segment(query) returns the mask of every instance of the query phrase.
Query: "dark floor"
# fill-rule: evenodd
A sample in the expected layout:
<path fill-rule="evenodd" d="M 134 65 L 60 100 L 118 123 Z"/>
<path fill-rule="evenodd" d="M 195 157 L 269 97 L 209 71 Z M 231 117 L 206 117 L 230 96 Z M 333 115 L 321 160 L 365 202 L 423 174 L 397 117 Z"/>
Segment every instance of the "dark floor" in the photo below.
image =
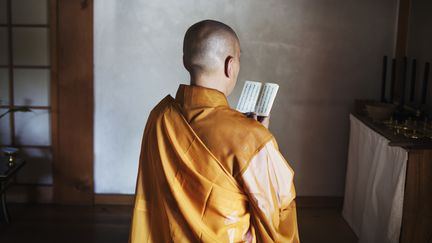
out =
<path fill-rule="evenodd" d="M 297 208 L 298 212 L 298 220 L 300 239 L 301 243 L 357 243 L 357 238 L 349 226 L 341 216 L 341 209 L 337 208 Z"/>
<path fill-rule="evenodd" d="M 0 225 L 0 243 L 76 243 L 116 243 L 127 242 L 129 230 L 131 207 L 127 206 L 97 206 L 93 207 L 81 206 L 30 205 L 18 204 L 10 204 L 9 209 L 12 216 L 12 221 L 10 225 Z M 303 243 L 346 243 L 357 242 L 357 239 L 340 215 L 340 209 L 332 208 L 298 208 L 298 219 L 301 241 Z"/>

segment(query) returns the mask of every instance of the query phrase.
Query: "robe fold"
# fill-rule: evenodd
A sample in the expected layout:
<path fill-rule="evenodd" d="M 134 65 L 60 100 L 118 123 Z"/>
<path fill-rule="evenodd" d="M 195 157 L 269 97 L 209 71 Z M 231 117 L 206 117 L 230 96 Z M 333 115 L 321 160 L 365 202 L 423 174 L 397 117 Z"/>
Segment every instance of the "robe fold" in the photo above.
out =
<path fill-rule="evenodd" d="M 295 193 L 292 181 L 293 173 L 277 149 L 277 145 L 271 133 L 259 123 L 229 108 L 226 97 L 218 91 L 201 87 L 181 85 L 175 99 L 168 95 L 151 112 L 144 132 L 137 179 L 135 200 L 129 242 L 135 243 L 144 242 L 298 242 L 298 235 L 295 202 Z"/>

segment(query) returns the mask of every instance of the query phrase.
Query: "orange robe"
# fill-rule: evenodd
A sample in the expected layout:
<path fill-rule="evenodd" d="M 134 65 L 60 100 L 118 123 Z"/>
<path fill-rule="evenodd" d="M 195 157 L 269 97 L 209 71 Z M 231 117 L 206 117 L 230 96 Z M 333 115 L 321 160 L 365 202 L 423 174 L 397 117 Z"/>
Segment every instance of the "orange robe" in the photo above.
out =
<path fill-rule="evenodd" d="M 201 87 L 181 85 L 174 100 L 170 95 L 165 98 L 151 111 L 144 133 L 137 181 L 135 202 L 129 242 L 135 243 L 144 242 L 299 242 L 297 224 L 295 202 L 295 191 L 292 182 L 293 172 L 278 151 L 276 143 L 271 133 L 259 123 L 230 108 L 223 93 L 215 90 Z"/>

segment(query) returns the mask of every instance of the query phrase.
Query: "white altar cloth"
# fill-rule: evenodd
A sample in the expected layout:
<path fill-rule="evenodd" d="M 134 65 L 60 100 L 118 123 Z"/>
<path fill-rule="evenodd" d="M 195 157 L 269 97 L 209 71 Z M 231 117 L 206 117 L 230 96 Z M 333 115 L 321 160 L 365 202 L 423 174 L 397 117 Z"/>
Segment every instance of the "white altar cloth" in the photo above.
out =
<path fill-rule="evenodd" d="M 406 150 L 400 147 L 392 147 L 388 145 L 388 140 L 368 127 L 355 117 L 350 114 L 350 131 L 349 150 L 346 177 L 345 193 L 343 211 L 343 216 L 358 237 L 360 243 L 395 243 L 399 242 L 400 231 L 401 227 L 406 169 L 408 154 Z"/>

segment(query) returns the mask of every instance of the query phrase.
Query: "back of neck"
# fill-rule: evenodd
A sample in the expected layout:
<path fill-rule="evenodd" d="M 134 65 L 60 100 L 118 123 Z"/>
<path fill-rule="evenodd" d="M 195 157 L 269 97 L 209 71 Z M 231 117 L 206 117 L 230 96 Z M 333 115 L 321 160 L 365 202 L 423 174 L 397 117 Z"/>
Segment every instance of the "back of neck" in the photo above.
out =
<path fill-rule="evenodd" d="M 223 80 L 213 77 L 207 77 L 209 76 L 203 77 L 204 76 L 196 77 L 192 77 L 191 75 L 191 79 L 190 84 L 193 85 L 208 88 L 217 90 L 225 94 L 226 97 L 227 93 L 227 89 L 224 84 Z"/>

